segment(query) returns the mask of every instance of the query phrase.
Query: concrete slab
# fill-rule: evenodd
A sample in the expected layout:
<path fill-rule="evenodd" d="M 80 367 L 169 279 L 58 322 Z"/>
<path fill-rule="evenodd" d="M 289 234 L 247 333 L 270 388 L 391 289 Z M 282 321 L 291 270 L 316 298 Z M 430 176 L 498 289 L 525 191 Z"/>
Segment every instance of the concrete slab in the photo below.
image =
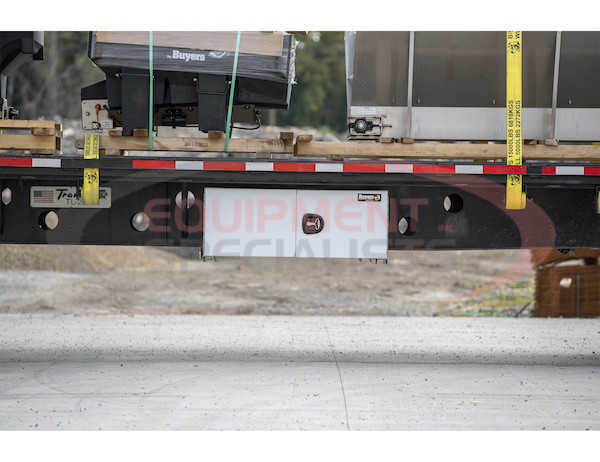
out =
<path fill-rule="evenodd" d="M 324 430 L 482 430 L 575 430 L 600 430 L 600 319 L 509 319 L 350 317 L 185 316 L 83 316 L 37 315 L 0 315 L 0 430 L 87 430 Z"/>

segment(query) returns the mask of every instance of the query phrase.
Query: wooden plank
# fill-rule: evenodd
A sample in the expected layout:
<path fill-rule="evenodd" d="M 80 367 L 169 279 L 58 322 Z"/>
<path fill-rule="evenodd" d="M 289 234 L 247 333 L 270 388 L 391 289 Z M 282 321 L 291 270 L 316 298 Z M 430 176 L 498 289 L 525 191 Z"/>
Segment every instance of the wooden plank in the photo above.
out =
<path fill-rule="evenodd" d="M 32 128 L 31 130 L 31 134 L 35 136 L 54 136 L 58 138 L 62 138 L 63 135 L 61 130 L 59 130 L 55 128 Z"/>
<path fill-rule="evenodd" d="M 297 141 L 300 142 L 311 142 L 313 139 L 313 135 L 300 135 L 297 137 Z"/>
<path fill-rule="evenodd" d="M 370 157 L 410 158 L 433 159 L 473 159 L 488 160 L 505 159 L 506 144 L 469 144 L 447 143 L 425 143 L 405 144 L 399 143 L 391 144 L 356 142 L 304 142 L 298 136 L 294 154 L 298 156 L 321 156 Z M 536 144 L 523 146 L 523 157 L 528 160 L 600 160 L 600 146 L 588 145 L 569 145 L 549 146 Z"/>
<path fill-rule="evenodd" d="M 211 139 L 221 139 L 225 137 L 225 133 L 220 131 L 208 131 L 208 138 Z"/>
<path fill-rule="evenodd" d="M 132 135 L 135 137 L 143 137 L 147 138 L 149 135 L 149 130 L 147 129 L 133 129 L 133 131 Z"/>
<path fill-rule="evenodd" d="M 39 149 L 56 149 L 56 142 L 57 138 L 53 136 L 16 135 L 2 135 L 0 138 L 0 149 L 20 149 L 24 150 Z"/>
<path fill-rule="evenodd" d="M 179 49 L 183 48 L 195 50 L 236 52 L 237 31 L 153 31 L 153 47 L 169 47 Z M 239 52 L 242 53 L 272 56 L 281 56 L 283 45 L 283 32 L 269 32 L 243 31 L 241 35 Z M 149 32 L 143 31 L 97 31 L 96 36 L 97 42 L 112 43 L 118 43 L 149 46 Z"/>
<path fill-rule="evenodd" d="M 123 151 L 118 149 L 100 149 L 99 151 L 99 155 L 102 156 L 106 155 L 107 156 L 119 156 L 123 155 Z"/>
<path fill-rule="evenodd" d="M 224 139 L 195 138 L 183 137 L 155 137 L 153 141 L 153 151 L 211 152 L 224 152 Z M 292 140 L 285 140 L 271 139 L 267 140 L 253 139 L 229 139 L 228 144 L 228 152 L 243 153 L 293 153 L 293 145 Z M 146 139 L 135 137 L 120 137 L 100 136 L 100 149 L 116 149 L 134 151 L 148 151 L 148 143 Z M 84 143 L 84 137 L 79 135 L 76 139 L 76 148 L 83 149 Z"/>
<path fill-rule="evenodd" d="M 21 129 L 44 128 L 55 128 L 55 122 L 48 120 L 26 120 L 4 119 L 0 119 L 0 128 L 5 129 Z"/>
<path fill-rule="evenodd" d="M 62 153 L 61 152 L 55 149 L 31 149 L 31 154 L 36 155 L 59 155 Z"/>
<path fill-rule="evenodd" d="M 280 132 L 280 139 L 283 140 L 293 140 L 294 138 L 294 132 Z"/>
<path fill-rule="evenodd" d="M 62 154 L 63 142 L 62 136 L 61 137 L 55 137 L 55 148 L 57 152 L 56 154 Z M 62 134 L 62 132 L 61 131 L 61 136 Z"/>

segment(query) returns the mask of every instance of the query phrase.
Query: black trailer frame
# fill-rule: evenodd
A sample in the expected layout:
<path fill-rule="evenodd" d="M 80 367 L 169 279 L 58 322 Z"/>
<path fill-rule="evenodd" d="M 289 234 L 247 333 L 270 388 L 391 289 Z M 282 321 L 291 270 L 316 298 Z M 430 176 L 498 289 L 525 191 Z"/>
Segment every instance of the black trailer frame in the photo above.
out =
<path fill-rule="evenodd" d="M 203 194 L 206 187 L 281 189 L 375 189 L 388 191 L 390 200 L 388 239 L 388 249 L 431 249 L 600 248 L 600 219 L 598 199 L 600 178 L 600 167 L 592 163 L 529 162 L 517 167 L 487 162 L 419 162 L 386 160 L 352 161 L 279 160 L 184 157 L 118 157 L 102 156 L 96 160 L 85 159 L 81 156 L 41 156 L 0 154 L 0 243 L 132 245 L 201 247 L 203 238 Z M 41 186 L 82 187 L 84 168 L 99 168 L 101 188 L 111 187 L 112 202 L 110 208 L 59 208 L 31 207 L 31 188 Z M 507 173 L 522 173 L 528 202 L 524 210 L 506 210 L 504 206 Z M 151 226 L 141 232 L 131 223 L 137 213 L 144 212 L 151 218 Z M 181 197 L 195 197 L 195 202 L 186 207 L 176 201 L 179 192 Z M 52 211 L 56 222 L 49 227 L 46 218 Z"/>

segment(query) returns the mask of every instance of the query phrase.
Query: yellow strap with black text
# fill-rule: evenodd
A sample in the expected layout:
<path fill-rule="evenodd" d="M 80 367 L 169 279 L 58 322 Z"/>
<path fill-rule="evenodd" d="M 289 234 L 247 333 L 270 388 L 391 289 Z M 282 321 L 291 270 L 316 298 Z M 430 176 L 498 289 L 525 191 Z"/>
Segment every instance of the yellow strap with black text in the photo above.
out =
<path fill-rule="evenodd" d="M 99 205 L 99 168 L 84 168 L 82 195 L 82 201 L 84 205 Z M 85 135 L 84 152 L 84 159 L 99 159 L 99 135 Z"/>
<path fill-rule="evenodd" d="M 522 166 L 522 48 L 522 31 L 507 31 L 506 36 L 506 101 L 507 123 L 507 166 Z M 525 208 L 526 199 L 522 184 L 522 175 L 509 174 L 507 178 L 506 197 L 506 209 L 520 210 Z"/>

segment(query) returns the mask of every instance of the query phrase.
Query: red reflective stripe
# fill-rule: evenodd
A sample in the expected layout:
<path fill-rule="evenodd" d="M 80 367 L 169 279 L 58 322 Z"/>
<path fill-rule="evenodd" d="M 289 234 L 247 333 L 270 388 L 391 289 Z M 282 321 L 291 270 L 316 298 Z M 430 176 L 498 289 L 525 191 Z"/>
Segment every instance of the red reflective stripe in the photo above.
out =
<path fill-rule="evenodd" d="M 379 164 L 372 164 L 350 163 L 348 164 L 344 164 L 343 169 L 344 172 L 361 173 L 385 173 L 385 163 Z"/>
<path fill-rule="evenodd" d="M 526 166 L 506 166 L 507 174 L 527 174 L 527 170 Z"/>
<path fill-rule="evenodd" d="M 31 167 L 32 165 L 32 159 L 24 158 L 0 158 L 0 166 L 16 166 Z"/>
<path fill-rule="evenodd" d="M 584 167 L 584 175 L 600 175 L 600 167 Z"/>
<path fill-rule="evenodd" d="M 554 166 L 546 166 L 542 167 L 542 174 L 545 175 L 555 175 L 556 173 L 556 167 Z"/>
<path fill-rule="evenodd" d="M 413 173 L 443 173 L 450 174 L 455 173 L 455 165 L 443 165 L 415 164 L 413 167 Z"/>
<path fill-rule="evenodd" d="M 484 174 L 526 174 L 527 172 L 526 166 L 509 166 L 505 165 L 491 166 L 485 166 L 484 164 L 483 171 Z"/>
<path fill-rule="evenodd" d="M 139 169 L 175 169 L 175 161 L 170 161 L 148 160 L 132 160 L 132 168 Z"/>
<path fill-rule="evenodd" d="M 238 171 L 245 171 L 245 162 L 238 162 L 216 161 L 204 161 L 204 170 L 215 170 Z"/>
<path fill-rule="evenodd" d="M 274 163 L 273 171 L 296 172 L 315 172 L 315 168 L 316 168 L 314 163 Z"/>

